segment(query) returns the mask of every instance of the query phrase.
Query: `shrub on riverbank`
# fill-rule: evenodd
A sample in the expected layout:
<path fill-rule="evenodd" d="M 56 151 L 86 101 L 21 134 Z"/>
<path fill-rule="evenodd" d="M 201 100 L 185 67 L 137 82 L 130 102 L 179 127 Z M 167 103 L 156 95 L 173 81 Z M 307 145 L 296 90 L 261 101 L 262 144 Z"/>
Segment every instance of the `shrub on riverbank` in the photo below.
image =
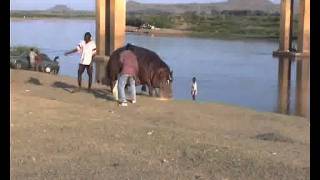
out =
<path fill-rule="evenodd" d="M 131 16 L 127 16 L 126 23 L 126 25 L 131 26 L 139 27 L 140 26 L 143 24 L 149 24 L 154 26 L 158 28 L 173 28 L 174 26 L 173 17 L 172 17 L 168 15 L 137 15 L 133 15 Z"/>
<path fill-rule="evenodd" d="M 250 37 L 255 38 L 277 38 L 279 35 L 279 28 L 280 24 L 279 21 L 279 17 L 261 16 L 226 16 L 216 15 L 218 16 L 213 16 L 205 19 L 201 19 L 196 22 L 190 21 L 188 22 L 189 26 L 188 30 L 192 31 L 197 35 L 206 35 L 214 37 L 229 38 L 227 37 L 233 38 L 242 37 L 246 38 Z"/>
<path fill-rule="evenodd" d="M 276 16 L 272 14 L 252 15 L 253 14 L 245 15 L 237 15 L 221 14 L 207 15 L 205 14 L 199 15 L 193 12 L 190 12 L 179 15 L 138 15 L 132 15 L 127 18 L 127 25 L 135 26 L 142 23 L 147 23 L 155 26 L 161 28 L 168 28 L 185 30 L 192 31 L 191 35 L 194 36 L 205 37 L 228 38 L 279 38 L 280 16 Z M 295 37 L 297 33 L 297 28 L 293 28 L 293 36 Z M 297 19 L 295 16 L 294 21 L 294 27 L 297 27 Z"/>

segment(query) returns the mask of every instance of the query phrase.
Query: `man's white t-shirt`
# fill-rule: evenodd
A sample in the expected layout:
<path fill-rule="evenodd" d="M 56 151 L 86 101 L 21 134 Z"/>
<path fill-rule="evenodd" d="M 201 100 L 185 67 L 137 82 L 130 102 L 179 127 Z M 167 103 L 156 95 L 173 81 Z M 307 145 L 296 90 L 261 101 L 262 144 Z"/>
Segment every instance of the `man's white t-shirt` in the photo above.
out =
<path fill-rule="evenodd" d="M 192 88 L 191 89 L 194 94 L 197 95 L 197 83 L 195 82 L 193 83 L 192 84 Z"/>
<path fill-rule="evenodd" d="M 92 60 L 92 56 L 96 53 L 96 46 L 95 42 L 91 40 L 91 41 L 87 43 L 83 40 L 78 44 L 77 49 L 80 54 L 81 54 L 80 63 L 81 64 L 86 65 L 90 65 Z"/>
<path fill-rule="evenodd" d="M 34 51 L 30 51 L 29 55 L 30 59 L 30 63 L 32 64 L 36 63 L 35 62 L 36 53 Z"/>

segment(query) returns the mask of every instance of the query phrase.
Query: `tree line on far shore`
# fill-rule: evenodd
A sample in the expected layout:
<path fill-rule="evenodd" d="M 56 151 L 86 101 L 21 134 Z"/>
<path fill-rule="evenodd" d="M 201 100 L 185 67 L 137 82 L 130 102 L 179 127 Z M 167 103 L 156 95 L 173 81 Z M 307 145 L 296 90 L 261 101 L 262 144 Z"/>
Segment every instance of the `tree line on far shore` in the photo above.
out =
<path fill-rule="evenodd" d="M 280 14 L 277 12 L 267 12 L 255 10 L 226 10 L 222 11 L 212 10 L 211 13 L 190 11 L 185 12 L 181 14 L 172 14 L 159 11 L 141 12 L 127 12 L 126 19 L 126 25 L 131 26 L 139 27 L 144 24 L 149 24 L 159 28 L 164 28 L 184 30 L 192 31 L 192 35 L 199 36 L 229 38 L 236 38 L 240 37 L 249 38 L 279 38 Z M 11 17 L 24 18 L 94 18 L 95 16 L 94 12 L 86 11 L 55 12 L 38 11 L 11 11 Z M 296 14 L 294 17 L 294 27 L 296 27 L 298 22 Z M 297 33 L 297 28 L 294 28 L 293 36 L 295 37 Z"/>
<path fill-rule="evenodd" d="M 138 27 L 146 23 L 159 28 L 164 28 L 184 30 L 192 31 L 192 35 L 196 36 L 230 38 L 279 38 L 280 14 L 278 13 L 269 13 L 261 11 L 240 10 L 238 11 L 229 11 L 225 10 L 220 12 L 216 11 L 212 11 L 211 14 L 192 12 L 186 12 L 182 14 L 178 14 L 160 13 L 156 14 L 134 13 L 127 13 L 127 17 L 126 24 L 132 26 Z M 294 27 L 297 27 L 297 15 L 294 18 Z M 297 35 L 297 28 L 294 28 L 293 36 Z"/>

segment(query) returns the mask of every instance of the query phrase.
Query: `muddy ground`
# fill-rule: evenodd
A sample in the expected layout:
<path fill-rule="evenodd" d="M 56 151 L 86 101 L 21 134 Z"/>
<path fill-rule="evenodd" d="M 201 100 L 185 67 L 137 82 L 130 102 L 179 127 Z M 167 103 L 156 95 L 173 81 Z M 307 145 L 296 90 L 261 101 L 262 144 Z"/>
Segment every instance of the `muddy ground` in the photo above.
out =
<path fill-rule="evenodd" d="M 189 101 L 179 101 L 175 100 L 163 101 L 140 95 L 137 100 L 137 104 L 131 104 L 127 107 L 118 107 L 112 99 L 108 88 L 95 84 L 92 92 L 83 91 L 76 93 L 70 93 L 70 89 L 76 87 L 76 80 L 72 78 L 19 70 L 11 70 L 11 179 L 76 179 L 91 180 L 95 179 L 166 180 L 178 179 L 182 180 L 201 179 L 225 180 L 242 179 L 246 180 L 265 179 L 310 179 L 310 123 L 306 118 L 269 113 L 257 112 L 250 109 L 227 105 L 212 103 L 196 103 Z"/>

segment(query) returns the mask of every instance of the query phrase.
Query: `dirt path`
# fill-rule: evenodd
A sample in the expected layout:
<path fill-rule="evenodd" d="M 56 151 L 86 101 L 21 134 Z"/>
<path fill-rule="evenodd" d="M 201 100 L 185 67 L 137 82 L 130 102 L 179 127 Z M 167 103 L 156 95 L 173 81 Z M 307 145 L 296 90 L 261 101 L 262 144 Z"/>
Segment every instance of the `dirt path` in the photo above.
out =
<path fill-rule="evenodd" d="M 116 105 L 106 87 L 95 84 L 93 92 L 89 93 L 84 91 L 76 93 L 69 93 L 68 89 L 76 86 L 76 80 L 71 78 L 26 71 L 11 70 L 11 179 L 138 179 L 156 180 L 187 179 L 247 179 L 310 179 L 310 147 L 310 128 L 309 121 L 303 118 L 270 113 L 261 113 L 250 109 L 211 103 L 195 103 L 188 101 L 160 101 L 153 98 L 138 96 L 138 103 L 124 108 Z"/>

